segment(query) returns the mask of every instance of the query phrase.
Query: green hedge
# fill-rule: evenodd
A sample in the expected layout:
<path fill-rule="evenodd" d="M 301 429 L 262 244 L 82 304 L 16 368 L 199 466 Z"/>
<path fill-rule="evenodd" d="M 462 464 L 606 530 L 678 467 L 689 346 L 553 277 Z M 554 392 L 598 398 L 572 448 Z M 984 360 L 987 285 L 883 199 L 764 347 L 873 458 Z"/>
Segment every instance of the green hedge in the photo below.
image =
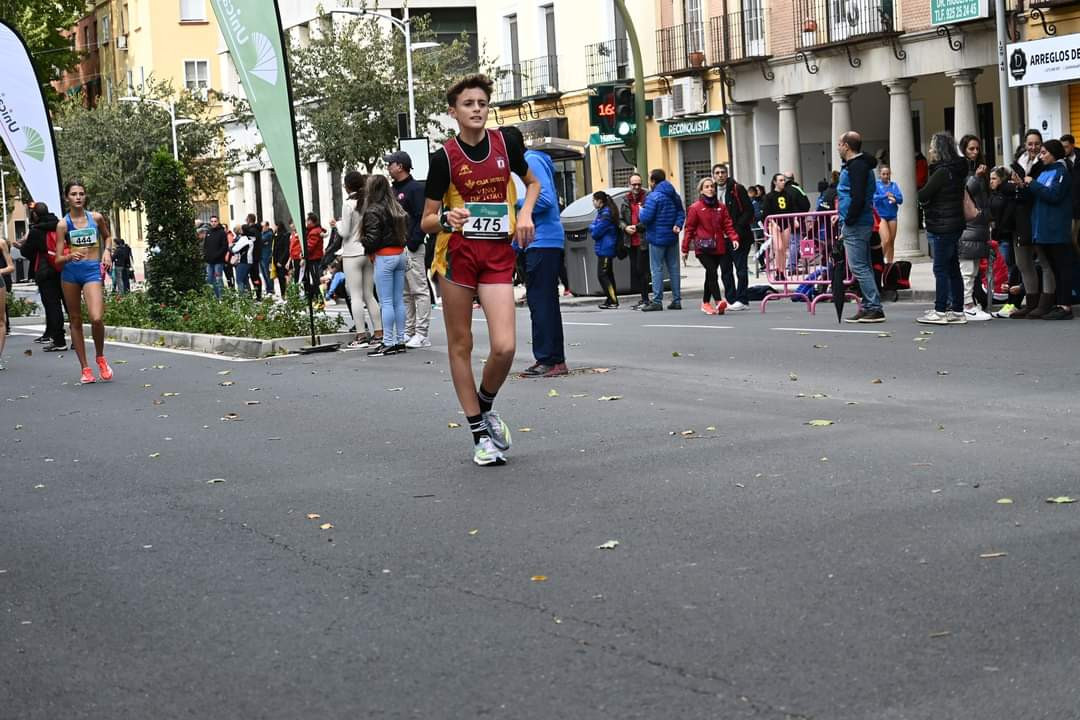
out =
<path fill-rule="evenodd" d="M 298 284 L 289 285 L 284 304 L 267 297 L 257 302 L 252 295 L 227 289 L 220 300 L 216 299 L 210 287 L 180 295 L 173 303 L 153 303 L 145 292 L 137 291 L 122 295 L 111 295 L 106 298 L 105 323 L 110 326 L 116 326 L 267 339 L 308 335 L 310 331 L 306 301 L 300 294 Z M 340 331 L 344 325 L 343 317 L 317 314 L 315 318 L 316 334 L 326 334 Z"/>
<path fill-rule="evenodd" d="M 16 297 L 13 291 L 6 294 L 6 308 L 7 316 L 12 318 L 29 316 L 35 314 L 37 305 L 34 301 Z"/>

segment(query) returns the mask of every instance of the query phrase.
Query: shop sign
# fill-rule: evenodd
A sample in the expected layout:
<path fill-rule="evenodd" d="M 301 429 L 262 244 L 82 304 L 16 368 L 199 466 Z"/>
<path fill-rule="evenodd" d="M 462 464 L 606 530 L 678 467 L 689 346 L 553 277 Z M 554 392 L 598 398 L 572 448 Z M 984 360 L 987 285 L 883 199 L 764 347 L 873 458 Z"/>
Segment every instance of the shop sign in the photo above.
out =
<path fill-rule="evenodd" d="M 589 144 L 594 146 L 617 145 L 622 145 L 623 141 L 619 136 L 609 133 L 592 133 L 589 140 Z"/>
<path fill-rule="evenodd" d="M 979 19 L 987 18 L 989 13 L 989 0 L 931 0 L 931 19 L 932 25 L 945 25 Z"/>
<path fill-rule="evenodd" d="M 1080 79 L 1080 32 L 1067 35 L 1050 37 L 1033 41 L 1010 44 L 1006 46 L 1006 55 L 1008 59 L 1008 87 L 1016 87 L 1037 84 L 1056 83 Z"/>
<path fill-rule="evenodd" d="M 716 116 L 711 117 L 692 119 L 681 121 L 663 123 L 660 127 L 660 138 L 671 138 L 718 133 L 723 129 L 722 117 Z"/>

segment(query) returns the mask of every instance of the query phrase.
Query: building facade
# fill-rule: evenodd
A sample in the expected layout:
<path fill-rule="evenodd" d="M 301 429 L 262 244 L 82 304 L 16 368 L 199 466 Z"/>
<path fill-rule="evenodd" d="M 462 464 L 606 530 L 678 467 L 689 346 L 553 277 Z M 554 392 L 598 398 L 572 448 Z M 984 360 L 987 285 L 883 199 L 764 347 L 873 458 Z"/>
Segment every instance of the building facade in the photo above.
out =
<path fill-rule="evenodd" d="M 1044 131 L 1053 137 L 1069 130 L 1066 118 L 1068 90 L 1037 88 L 1024 93 L 1013 91 L 1010 137 L 1002 137 L 999 100 L 998 50 L 991 2 L 989 16 L 959 19 L 945 11 L 956 3 L 944 0 L 910 4 L 888 0 L 726 0 L 724 12 L 710 19 L 716 63 L 729 87 L 727 113 L 731 123 L 734 169 L 741 182 L 768 185 L 773 173 L 792 170 L 809 191 L 840 164 L 835 145 L 841 133 L 852 128 L 862 133 L 865 151 L 886 157 L 905 197 L 915 198 L 915 155 L 925 149 L 932 134 L 946 129 L 958 139 L 969 132 L 981 138 L 989 164 L 1011 159 L 1026 119 L 1044 115 Z M 1006 9 L 1010 41 L 1047 35 L 1044 13 L 1011 0 Z M 895 251 L 898 257 L 923 255 L 927 247 L 918 233 L 917 204 L 910 200 L 902 206 Z"/>
<path fill-rule="evenodd" d="M 221 211 L 235 223 L 241 222 L 247 213 L 254 213 L 260 220 L 283 221 L 290 215 L 268 154 L 264 151 L 238 165 L 228 177 L 227 205 Z M 379 12 L 388 12 L 400 18 L 406 4 L 412 16 L 429 15 L 436 38 L 451 41 L 464 32 L 469 36 L 471 47 L 477 48 L 475 1 L 467 0 L 385 0 L 378 4 Z M 302 158 L 301 177 L 304 212 L 315 212 L 324 224 L 331 218 L 340 217 L 343 202 L 342 175 L 318 157 Z M 345 15 L 327 16 L 319 13 L 334 5 L 315 0 L 279 0 L 282 25 L 294 45 L 304 47 L 323 32 L 328 22 L 342 22 L 348 19 Z M 246 126 L 226 119 L 226 134 L 231 145 L 241 150 L 241 155 L 250 156 L 261 144 L 261 137 L 254 124 Z M 217 51 L 223 70 L 222 87 L 227 94 L 243 97 L 244 92 L 224 42 L 220 38 Z M 404 96 L 401 100 L 404 111 L 406 103 Z"/>

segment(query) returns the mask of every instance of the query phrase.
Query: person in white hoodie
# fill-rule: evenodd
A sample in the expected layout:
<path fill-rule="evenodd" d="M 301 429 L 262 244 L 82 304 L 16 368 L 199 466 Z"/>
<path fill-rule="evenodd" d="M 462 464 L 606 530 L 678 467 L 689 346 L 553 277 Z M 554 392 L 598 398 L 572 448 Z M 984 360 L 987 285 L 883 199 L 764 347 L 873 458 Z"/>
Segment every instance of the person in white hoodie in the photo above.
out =
<path fill-rule="evenodd" d="M 352 303 L 353 318 L 357 332 L 356 338 L 349 343 L 349 347 L 360 348 L 382 343 L 383 331 L 380 310 L 374 294 L 374 263 L 365 255 L 361 240 L 361 221 L 360 210 L 363 206 L 363 195 L 366 176 L 356 171 L 345 173 L 343 184 L 348 196 L 344 203 L 343 216 L 335 225 L 342 239 L 340 254 L 346 279 L 346 287 Z M 370 317 L 371 335 L 365 329 L 365 309 Z"/>

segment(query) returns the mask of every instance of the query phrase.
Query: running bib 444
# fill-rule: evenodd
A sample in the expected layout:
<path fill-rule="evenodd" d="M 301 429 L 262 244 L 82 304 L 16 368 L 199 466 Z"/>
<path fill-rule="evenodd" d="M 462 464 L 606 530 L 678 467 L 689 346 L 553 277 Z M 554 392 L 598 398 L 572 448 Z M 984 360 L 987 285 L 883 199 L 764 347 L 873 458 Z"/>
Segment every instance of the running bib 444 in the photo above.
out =
<path fill-rule="evenodd" d="M 68 234 L 69 243 L 75 247 L 86 247 L 98 245 L 97 229 L 93 227 L 86 228 L 77 228 L 69 231 Z"/>
<path fill-rule="evenodd" d="M 505 203 L 470 202 L 465 204 L 465 209 L 469 211 L 470 216 L 465 222 L 462 229 L 463 236 L 467 239 L 507 240 L 510 230 L 509 206 Z"/>

